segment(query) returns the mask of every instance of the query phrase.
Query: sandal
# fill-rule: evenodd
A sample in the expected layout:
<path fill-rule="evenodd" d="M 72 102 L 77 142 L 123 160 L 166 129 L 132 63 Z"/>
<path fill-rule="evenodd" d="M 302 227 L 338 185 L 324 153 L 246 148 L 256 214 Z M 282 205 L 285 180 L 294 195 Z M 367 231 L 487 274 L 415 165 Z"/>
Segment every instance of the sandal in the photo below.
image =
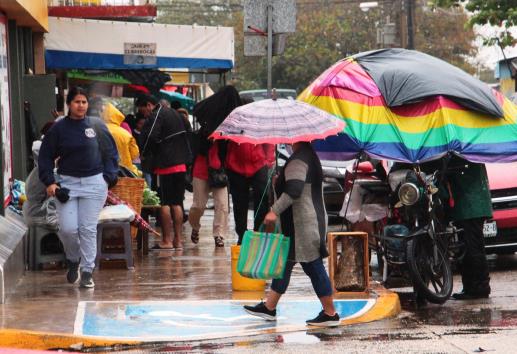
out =
<path fill-rule="evenodd" d="M 192 243 L 197 244 L 198 244 L 199 240 L 199 231 L 193 230 L 192 229 L 191 238 Z"/>
<path fill-rule="evenodd" d="M 215 246 L 218 247 L 224 247 L 224 238 L 221 236 L 214 236 Z"/>
<path fill-rule="evenodd" d="M 171 247 L 163 247 L 159 245 L 161 244 L 156 244 L 150 248 L 149 249 L 149 250 L 156 251 L 171 251 L 175 248 Z"/>

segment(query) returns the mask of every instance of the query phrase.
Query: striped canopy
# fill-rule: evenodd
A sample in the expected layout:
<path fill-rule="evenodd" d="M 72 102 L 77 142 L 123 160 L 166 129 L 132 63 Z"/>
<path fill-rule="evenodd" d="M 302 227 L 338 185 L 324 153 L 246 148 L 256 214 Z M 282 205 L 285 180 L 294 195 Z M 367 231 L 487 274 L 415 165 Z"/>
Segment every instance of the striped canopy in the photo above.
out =
<path fill-rule="evenodd" d="M 517 161 L 517 107 L 498 92 L 492 91 L 504 115 L 500 118 L 468 110 L 449 98 L 440 95 L 426 98 L 419 102 L 389 108 L 377 85 L 358 62 L 351 57 L 338 62 L 327 70 L 302 92 L 298 99 L 322 109 L 346 121 L 345 133 L 335 137 L 331 137 L 322 142 L 314 143 L 322 159 L 347 160 L 355 157 L 363 151 L 373 157 L 406 162 L 420 162 L 438 158 L 449 152 L 453 152 L 471 161 L 480 162 L 504 162 Z"/>
<path fill-rule="evenodd" d="M 290 99 L 266 99 L 241 106 L 234 109 L 218 127 L 210 137 L 214 139 L 224 139 L 242 143 L 263 144 L 261 143 L 278 144 L 283 143 L 288 144 L 299 142 L 308 142 L 325 138 L 343 131 L 345 122 L 328 113 L 303 102 Z"/>

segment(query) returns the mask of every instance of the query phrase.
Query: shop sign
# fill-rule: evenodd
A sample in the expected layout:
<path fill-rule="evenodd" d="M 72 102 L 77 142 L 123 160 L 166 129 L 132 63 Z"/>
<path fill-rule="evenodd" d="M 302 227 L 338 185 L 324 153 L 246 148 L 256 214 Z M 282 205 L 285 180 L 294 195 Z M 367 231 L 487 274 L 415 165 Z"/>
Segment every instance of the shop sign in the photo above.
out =
<path fill-rule="evenodd" d="M 157 65 L 156 48 L 156 43 L 124 43 L 124 65 Z"/>

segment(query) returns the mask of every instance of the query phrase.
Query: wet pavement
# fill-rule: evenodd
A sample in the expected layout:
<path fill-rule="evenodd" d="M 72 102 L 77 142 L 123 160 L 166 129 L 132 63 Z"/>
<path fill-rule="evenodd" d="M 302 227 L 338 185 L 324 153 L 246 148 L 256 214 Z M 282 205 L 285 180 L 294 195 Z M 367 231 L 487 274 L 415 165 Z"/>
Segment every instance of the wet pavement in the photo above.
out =
<path fill-rule="evenodd" d="M 238 353 L 274 351 L 293 353 L 316 352 L 320 353 L 341 351 L 356 352 L 410 353 L 414 352 L 437 353 L 470 353 L 488 351 L 503 353 L 517 353 L 517 256 L 499 256 L 490 259 L 493 293 L 490 299 L 464 302 L 450 301 L 441 306 L 431 304 L 424 308 L 417 308 L 413 300 L 409 288 L 396 289 L 400 295 L 403 311 L 397 318 L 330 329 L 297 329 L 280 333 L 245 335 L 238 331 L 219 338 L 207 340 L 192 340 L 169 343 L 152 343 L 106 348 L 88 349 L 83 351 L 165 352 L 187 352 Z M 83 290 L 66 283 L 64 269 L 53 269 L 27 273 L 4 305 L 0 305 L 0 328 L 14 328 L 37 331 L 72 333 L 77 325 L 78 304 L 93 304 L 99 301 L 98 310 L 110 302 L 184 301 L 217 300 L 216 302 L 254 300 L 262 298 L 264 293 L 231 292 L 230 245 L 236 240 L 232 237 L 226 240 L 227 247 L 216 249 L 210 233 L 213 210 L 207 210 L 203 223 L 200 243 L 194 246 L 190 241 L 190 228 L 185 224 L 185 248 L 181 251 L 155 251 L 146 256 L 136 254 L 134 270 L 128 271 L 123 264 L 104 263 L 94 276 L 96 284 L 95 290 Z M 296 266 L 286 300 L 315 299 L 310 282 L 301 269 Z M 306 318 L 314 317 L 316 310 L 307 308 Z M 460 290 L 459 278 L 455 277 L 455 290 Z"/>
<path fill-rule="evenodd" d="M 473 353 L 483 352 L 504 353 L 517 353 L 517 256 L 490 256 L 492 296 L 488 299 L 465 301 L 449 301 L 442 306 L 430 304 L 422 308 L 417 308 L 409 288 L 396 289 L 399 294 L 403 310 L 401 314 L 395 318 L 364 324 L 328 329 L 312 330 L 276 336 L 265 336 L 248 339 L 245 345 L 220 348 L 212 352 L 220 353 L 245 353 L 275 351 L 286 353 L 308 353 L 312 352 L 327 353 L 340 351 L 350 353 Z M 460 290 L 460 279 L 455 276 L 455 290 Z"/>

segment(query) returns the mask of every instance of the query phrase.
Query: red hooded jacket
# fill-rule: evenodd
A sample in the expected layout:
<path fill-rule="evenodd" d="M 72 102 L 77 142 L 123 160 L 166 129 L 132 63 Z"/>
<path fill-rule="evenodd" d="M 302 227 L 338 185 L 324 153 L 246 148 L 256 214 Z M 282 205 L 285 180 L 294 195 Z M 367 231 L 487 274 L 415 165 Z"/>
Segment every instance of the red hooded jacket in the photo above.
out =
<path fill-rule="evenodd" d="M 246 143 L 238 144 L 232 141 L 229 141 L 227 149 L 225 168 L 246 177 L 251 177 L 264 166 L 273 167 L 275 162 L 275 145 L 269 144 L 261 144 L 257 145 Z"/>

